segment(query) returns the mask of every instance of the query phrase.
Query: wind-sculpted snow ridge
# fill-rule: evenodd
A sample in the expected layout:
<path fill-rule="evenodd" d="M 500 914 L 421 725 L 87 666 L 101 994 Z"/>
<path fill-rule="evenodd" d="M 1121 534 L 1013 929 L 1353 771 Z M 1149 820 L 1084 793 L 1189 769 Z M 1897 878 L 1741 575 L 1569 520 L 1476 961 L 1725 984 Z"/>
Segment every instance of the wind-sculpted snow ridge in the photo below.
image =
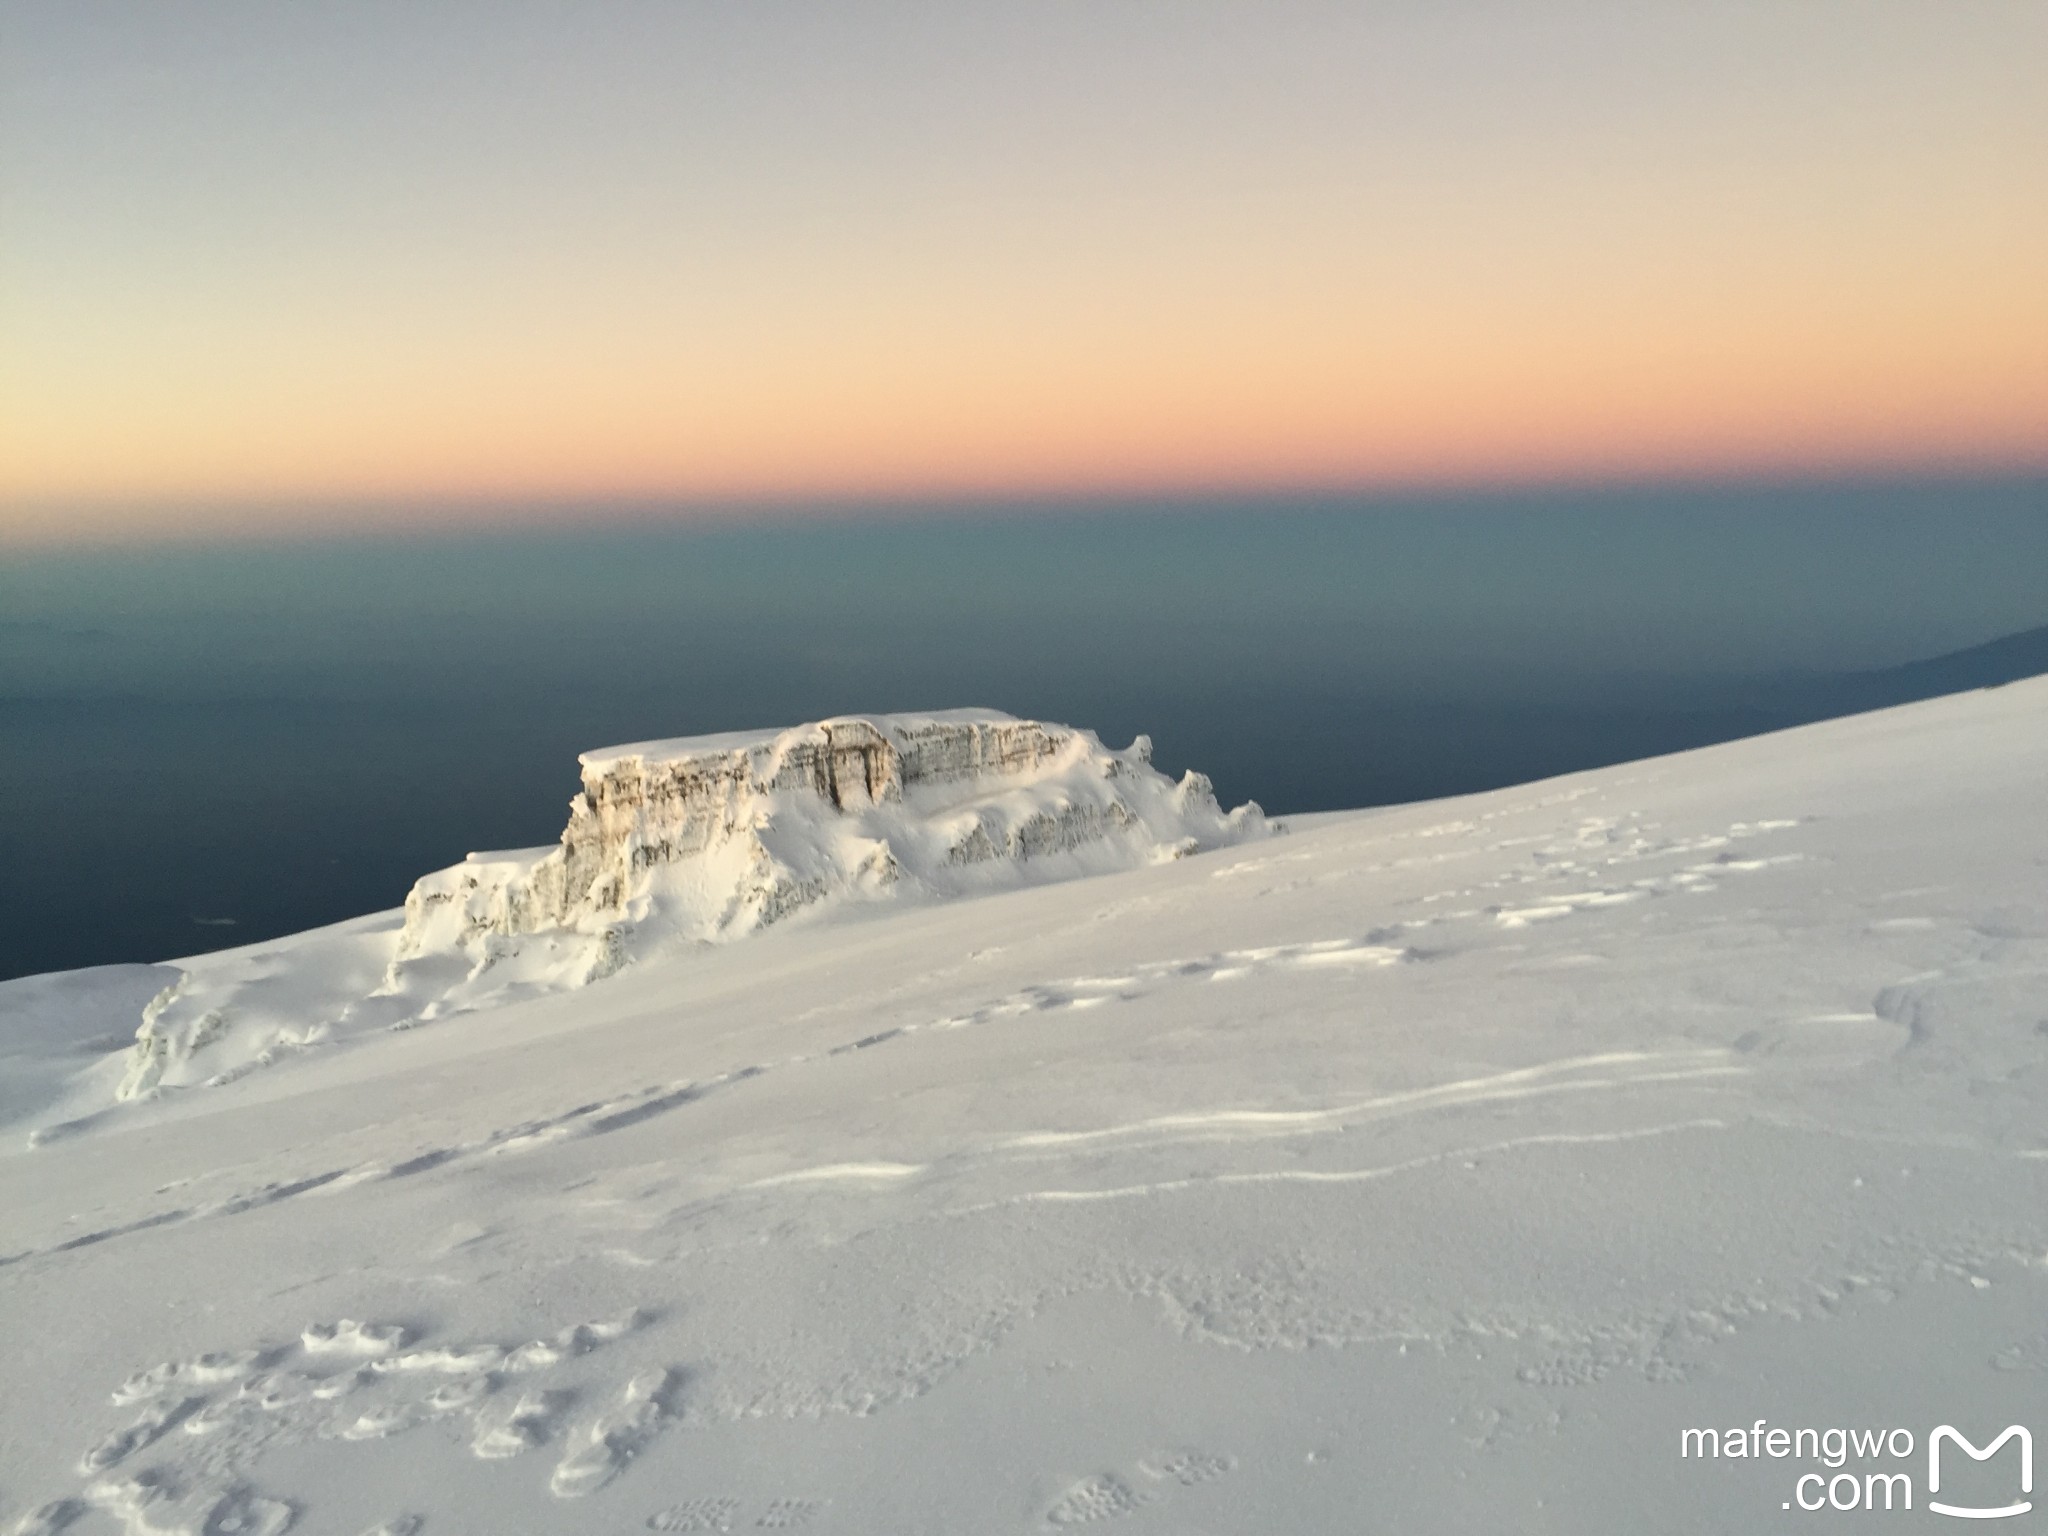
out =
<path fill-rule="evenodd" d="M 190 965 L 148 1005 L 115 1096 L 129 1101 L 163 1087 L 222 1081 L 351 1028 L 398 1026 L 526 993 L 586 985 L 652 953 L 738 938 L 817 907 L 889 897 L 930 900 L 1140 866 L 1266 835 L 1272 829 L 1255 803 L 1224 812 L 1207 777 L 1191 772 L 1176 783 L 1151 767 L 1148 738 L 1114 752 L 1089 731 L 972 709 L 927 715 L 847 716 L 785 730 L 650 742 L 586 753 L 567 825 L 556 847 L 479 855 L 416 882 L 399 925 L 373 920 L 328 931 L 324 942 L 289 941 Z"/>

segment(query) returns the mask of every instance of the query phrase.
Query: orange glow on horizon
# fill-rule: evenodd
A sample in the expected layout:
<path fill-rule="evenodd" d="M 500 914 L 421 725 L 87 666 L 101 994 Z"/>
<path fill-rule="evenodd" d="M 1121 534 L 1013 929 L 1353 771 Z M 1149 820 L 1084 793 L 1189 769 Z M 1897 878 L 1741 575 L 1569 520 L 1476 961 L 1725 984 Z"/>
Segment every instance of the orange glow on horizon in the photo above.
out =
<path fill-rule="evenodd" d="M 980 371 L 941 351 L 868 369 L 853 356 L 707 371 L 726 380 L 722 390 L 685 370 L 588 361 L 545 378 L 484 370 L 475 386 L 452 370 L 405 393 L 352 384 L 326 400 L 223 387 L 170 404 L 139 401 L 130 420 L 47 421 L 0 457 L 0 541 L 75 537 L 81 508 L 108 533 L 218 529 L 328 525 L 336 503 L 386 503 L 349 516 L 412 521 L 432 502 L 437 523 L 494 517 L 493 503 L 664 499 L 699 503 L 1419 486 L 1883 471 L 2048 469 L 2048 371 L 2028 342 L 2032 318 L 1998 332 L 1987 317 L 1969 347 L 1954 326 L 1926 335 L 1789 335 L 1771 328 L 1522 336 L 1493 352 L 1436 350 L 1428 337 L 1358 337 L 1334 329 L 1318 342 L 1261 350 L 1251 337 L 1209 349 L 1149 336 L 1077 363 L 1020 350 Z"/>
<path fill-rule="evenodd" d="M 2048 471 L 2048 145 L 2027 47 L 2041 25 L 1894 7 L 1853 34 L 1819 16 L 1661 11 L 1572 31 L 1539 7 L 1478 24 L 1429 10 L 1280 29 L 1222 10 L 1170 37 L 1090 7 L 1033 20 L 963 10 L 950 44 L 981 71 L 964 95 L 940 72 L 853 91 L 828 68 L 817 97 L 730 98 L 711 45 L 765 48 L 792 80 L 834 54 L 788 50 L 767 19 L 700 35 L 679 11 L 635 98 L 627 65 L 552 82 L 588 116 L 534 124 L 512 58 L 472 104 L 523 148 L 446 117 L 437 85 L 393 74 L 387 101 L 340 91 L 305 109 L 259 94 L 242 118 L 211 72 L 291 67 L 318 83 L 331 58 L 292 33 L 274 59 L 211 48 L 197 31 L 152 125 L 201 135 L 181 179 L 160 179 L 126 132 L 95 140 L 60 97 L 7 154 L 25 160 L 0 257 L 0 544 L 510 517 L 506 503 L 833 501 L 1467 485 L 1780 475 Z M 296 130 L 327 171 L 308 179 L 267 140 Z M 694 96 L 669 75 L 701 68 Z"/>

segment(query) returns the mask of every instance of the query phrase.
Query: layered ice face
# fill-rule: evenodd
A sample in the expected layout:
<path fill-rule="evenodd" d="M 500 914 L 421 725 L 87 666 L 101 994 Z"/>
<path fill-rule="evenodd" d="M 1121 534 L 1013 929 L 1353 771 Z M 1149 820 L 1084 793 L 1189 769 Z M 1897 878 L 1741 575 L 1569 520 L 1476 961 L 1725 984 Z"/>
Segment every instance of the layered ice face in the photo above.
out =
<path fill-rule="evenodd" d="M 1149 766 L 1149 740 L 1114 753 L 1089 732 L 979 710 L 930 715 L 844 717 L 787 730 L 645 743 L 582 755 L 584 787 L 556 848 L 476 857 L 420 880 L 408 900 L 399 961 L 452 948 L 476 950 L 490 939 L 563 929 L 598 936 L 626 922 L 706 940 L 742 934 L 822 902 L 906 886 L 923 894 L 951 895 L 991 880 L 984 866 L 1007 866 L 994 881 L 1126 866 L 1242 839 L 1266 830 L 1255 804 L 1225 815 L 1200 774 L 1172 784 Z"/>
<path fill-rule="evenodd" d="M 586 985 L 646 956 L 739 938 L 769 925 L 855 901 L 952 899 L 980 892 L 1129 868 L 1270 834 L 1273 828 L 1254 803 L 1224 812 L 1205 776 L 1190 772 L 1176 783 L 1151 767 L 1149 739 L 1112 751 L 1093 732 L 980 709 L 917 715 L 845 716 L 788 729 L 639 743 L 582 754 L 583 788 L 555 847 L 480 854 L 417 881 L 399 922 L 370 920 L 184 965 L 182 977 L 148 1008 L 117 1095 L 129 1100 L 167 1084 L 217 1080 L 348 1028 L 400 1026 L 528 992 Z"/>

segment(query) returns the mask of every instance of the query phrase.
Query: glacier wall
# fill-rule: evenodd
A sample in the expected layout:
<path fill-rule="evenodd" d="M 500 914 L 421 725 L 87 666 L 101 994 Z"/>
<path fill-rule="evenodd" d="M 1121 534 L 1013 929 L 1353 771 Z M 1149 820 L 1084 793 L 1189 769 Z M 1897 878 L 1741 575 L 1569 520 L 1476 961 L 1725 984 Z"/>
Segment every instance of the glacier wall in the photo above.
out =
<path fill-rule="evenodd" d="M 556 846 L 478 855 L 416 881 L 399 922 L 369 919 L 270 945 L 179 963 L 184 975 L 147 1010 L 117 1096 L 128 1100 L 180 1082 L 219 1082 L 352 1029 L 398 1026 L 601 979 L 625 965 L 704 943 L 725 942 L 818 908 L 874 899 L 933 900 L 1128 868 L 1266 835 L 1273 830 L 1255 803 L 1224 812 L 1202 774 L 1171 780 L 1152 767 L 1146 737 L 1117 752 L 1089 731 L 976 709 L 920 715 L 850 715 L 783 730 L 648 742 L 582 754 L 582 787 Z"/>
<path fill-rule="evenodd" d="M 408 898 L 396 963 L 453 948 L 482 952 L 494 940 L 556 930 L 600 937 L 626 924 L 707 941 L 737 936 L 829 899 L 882 892 L 905 882 L 925 894 L 949 895 L 980 882 L 960 877 L 972 866 L 1080 855 L 1080 863 L 1123 867 L 1259 834 L 1266 824 L 1255 804 L 1223 814 L 1205 777 L 1191 773 L 1175 786 L 1149 766 L 1150 743 L 1142 737 L 1124 752 L 1110 751 L 1090 732 L 978 710 L 931 715 L 844 717 L 771 733 L 653 742 L 582 755 L 583 787 L 556 848 L 474 857 L 419 881 Z"/>

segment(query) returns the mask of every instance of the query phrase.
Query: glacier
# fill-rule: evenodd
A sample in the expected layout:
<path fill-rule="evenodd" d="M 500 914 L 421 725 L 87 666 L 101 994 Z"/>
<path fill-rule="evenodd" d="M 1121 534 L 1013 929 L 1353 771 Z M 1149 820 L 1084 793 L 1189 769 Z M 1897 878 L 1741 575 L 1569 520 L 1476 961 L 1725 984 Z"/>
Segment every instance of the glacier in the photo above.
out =
<path fill-rule="evenodd" d="M 406 1027 L 537 991 L 589 985 L 646 956 L 739 938 L 803 914 L 863 900 L 931 901 L 1121 869 L 1270 835 L 1274 829 L 1254 802 L 1224 812 L 1207 777 L 1191 770 L 1175 783 L 1150 765 L 1149 737 L 1115 752 L 1088 730 L 973 709 L 920 714 L 842 716 L 797 727 L 635 743 L 581 754 L 582 787 L 554 847 L 470 855 L 463 863 L 421 878 L 408 895 L 399 925 L 371 918 L 289 946 L 255 945 L 186 963 L 146 1007 L 115 1097 L 126 1102 L 173 1087 L 223 1083 L 297 1051 L 371 1028 Z"/>

